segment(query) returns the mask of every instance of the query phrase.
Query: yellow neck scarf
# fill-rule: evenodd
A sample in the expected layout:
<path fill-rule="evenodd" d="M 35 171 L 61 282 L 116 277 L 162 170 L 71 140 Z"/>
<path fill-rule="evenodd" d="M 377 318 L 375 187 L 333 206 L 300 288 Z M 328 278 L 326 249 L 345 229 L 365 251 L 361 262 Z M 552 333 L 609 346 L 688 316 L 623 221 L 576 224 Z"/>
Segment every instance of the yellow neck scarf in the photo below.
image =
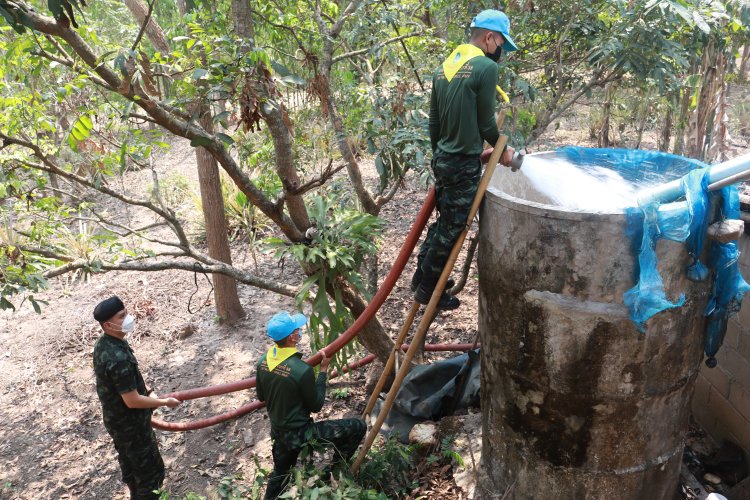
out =
<path fill-rule="evenodd" d="M 267 353 L 266 359 L 269 371 L 273 371 L 277 366 L 290 357 L 298 352 L 297 347 L 288 347 L 282 348 L 277 346 L 273 346 Z"/>
<path fill-rule="evenodd" d="M 484 56 L 484 52 L 479 48 L 471 44 L 463 44 L 458 46 L 442 64 L 447 81 L 450 82 L 455 75 L 461 68 L 464 64 L 475 57 Z"/>

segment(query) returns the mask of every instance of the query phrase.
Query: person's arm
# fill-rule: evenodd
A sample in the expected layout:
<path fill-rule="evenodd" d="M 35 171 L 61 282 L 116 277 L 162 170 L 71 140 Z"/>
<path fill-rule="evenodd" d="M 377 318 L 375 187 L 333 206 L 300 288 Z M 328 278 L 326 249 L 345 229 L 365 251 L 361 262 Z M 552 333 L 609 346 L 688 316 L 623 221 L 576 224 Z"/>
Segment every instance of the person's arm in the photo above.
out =
<path fill-rule="evenodd" d="M 106 369 L 107 375 L 114 385 L 115 389 L 119 392 L 124 402 L 128 408 L 137 409 L 156 408 L 162 406 L 166 406 L 173 408 L 180 404 L 180 401 L 174 398 L 161 398 L 145 396 L 138 393 L 137 388 L 137 369 L 133 363 L 127 360 L 121 360 L 111 364 Z"/>
<path fill-rule="evenodd" d="M 499 137 L 499 132 L 495 118 L 496 102 L 496 87 L 498 78 L 496 65 L 489 65 L 479 76 L 479 87 L 477 91 L 477 111 L 478 125 L 482 139 L 488 142 L 491 146 L 495 145 Z"/>
<path fill-rule="evenodd" d="M 437 78 L 433 77 L 430 105 L 429 120 L 429 130 L 431 145 L 433 153 L 436 151 L 440 135 L 440 118 L 438 109 L 436 85 Z"/>
<path fill-rule="evenodd" d="M 478 113 L 477 113 L 481 137 L 494 147 L 500 135 L 495 117 L 496 100 L 497 71 L 495 66 L 490 66 L 481 76 L 479 91 L 477 97 Z M 508 167 L 512 161 L 515 150 L 511 147 L 506 145 L 506 147 L 498 162 Z"/>
<path fill-rule="evenodd" d="M 312 368 L 306 370 L 302 377 L 301 384 L 301 392 L 305 408 L 311 412 L 315 413 L 321 410 L 325 401 L 327 381 L 327 373 L 330 362 L 330 358 L 326 357 L 325 353 L 321 350 L 323 358 L 320 364 L 320 373 L 315 381 Z"/>
<path fill-rule="evenodd" d="M 135 390 L 120 394 L 127 407 L 133 409 L 140 409 L 155 408 L 165 406 L 172 408 L 177 406 L 182 402 L 174 398 L 158 398 L 141 395 Z"/>
<path fill-rule="evenodd" d="M 260 372 L 260 367 L 259 365 L 256 371 L 256 395 L 258 400 L 262 402 L 266 401 L 265 393 L 263 385 L 261 381 Z"/>

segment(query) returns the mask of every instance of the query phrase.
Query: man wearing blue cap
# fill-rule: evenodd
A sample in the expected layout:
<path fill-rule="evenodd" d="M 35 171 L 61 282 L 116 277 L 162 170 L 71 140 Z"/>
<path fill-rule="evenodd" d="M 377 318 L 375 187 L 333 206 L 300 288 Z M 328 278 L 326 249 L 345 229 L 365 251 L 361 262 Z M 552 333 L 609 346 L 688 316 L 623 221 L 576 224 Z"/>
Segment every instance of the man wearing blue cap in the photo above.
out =
<path fill-rule="evenodd" d="M 504 13 L 496 10 L 486 10 L 479 13 L 471 22 L 469 43 L 458 46 L 435 72 L 433 78 L 429 122 L 430 139 L 433 152 L 432 167 L 436 183 L 438 220 L 429 227 L 425 241 L 420 249 L 417 269 L 412 279 L 412 288 L 415 292 L 415 300 L 423 305 L 428 303 L 452 248 L 465 226 L 481 175 L 480 157 L 484 140 L 494 146 L 500 135 L 495 119 L 496 102 L 495 97 L 498 75 L 496 63 L 503 51 L 508 52 L 518 50 L 510 34 L 510 21 Z M 447 310 L 458 308 L 460 304 L 458 299 L 444 291 L 437 308 Z M 509 146 L 499 160 L 503 165 L 510 165 L 515 150 Z"/>
<path fill-rule="evenodd" d="M 303 314 L 292 314 L 282 311 L 273 316 L 268 323 L 268 334 L 275 344 L 259 361 L 257 366 L 256 387 L 258 400 L 265 402 L 271 424 L 272 450 L 274 468 L 269 477 L 264 499 L 276 499 L 281 495 L 289 480 L 289 471 L 295 466 L 300 451 L 308 441 L 314 440 L 321 445 L 334 447 L 334 458 L 329 470 L 335 467 L 343 467 L 352 456 L 362 440 L 366 431 L 366 424 L 360 419 L 345 419 L 314 422 L 309 414 L 320 411 L 325 401 L 327 374 L 330 360 L 321 349 L 323 359 L 320 364 L 320 372 L 316 381 L 312 367 L 303 361 L 296 347 L 301 338 L 301 329 L 308 321 Z"/>

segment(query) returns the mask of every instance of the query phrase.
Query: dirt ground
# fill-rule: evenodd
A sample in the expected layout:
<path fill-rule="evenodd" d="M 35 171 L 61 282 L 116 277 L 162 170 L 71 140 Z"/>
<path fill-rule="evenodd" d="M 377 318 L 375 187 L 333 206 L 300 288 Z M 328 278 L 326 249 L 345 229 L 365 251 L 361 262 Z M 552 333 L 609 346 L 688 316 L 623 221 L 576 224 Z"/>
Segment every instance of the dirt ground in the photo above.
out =
<path fill-rule="evenodd" d="M 50 302 L 38 316 L 27 303 L 16 312 L 0 312 L 0 499 L 57 498 L 128 498 L 125 486 L 120 482 L 115 450 L 101 423 L 100 407 L 95 390 L 90 353 L 100 330 L 91 313 L 96 303 L 113 294 L 119 295 L 137 318 L 136 332 L 128 340 L 134 349 L 146 381 L 160 394 L 243 379 L 253 375 L 255 362 L 268 346 L 263 327 L 272 314 L 281 309 L 293 310 L 294 300 L 243 285 L 239 286 L 240 300 L 248 316 L 232 326 L 217 325 L 211 303 L 195 311 L 210 295 L 205 278 L 198 276 L 197 292 L 194 274 L 178 270 L 155 273 L 117 272 L 92 276 L 86 280 L 55 279 L 50 290 L 38 297 Z M 266 469 L 271 467 L 269 424 L 264 409 L 229 422 L 201 430 L 181 433 L 157 432 L 167 471 L 165 487 L 178 496 L 190 491 L 216 499 L 216 487 L 222 477 L 237 475 L 247 485 L 256 473 L 256 458 Z M 388 223 L 380 257 L 380 280 L 385 276 L 427 192 L 412 176 L 381 215 Z M 472 270 L 459 310 L 438 315 L 426 342 L 473 342 L 477 326 L 477 274 Z M 364 370 L 330 382 L 329 400 L 318 418 L 338 418 L 359 413 L 365 404 Z M 187 421 L 233 409 L 254 399 L 254 389 L 226 396 L 186 402 L 174 410 L 160 409 L 155 415 L 169 421 Z M 380 317 L 394 339 L 412 299 L 408 284 L 414 263 L 410 264 L 381 310 Z M 538 151 L 568 144 L 591 145 L 584 119 L 572 112 L 563 127 L 553 128 L 533 148 Z M 178 171 L 195 183 L 194 150 L 185 142 L 176 142 L 168 155 L 156 160 L 159 174 Z M 291 283 L 300 283 L 303 273 L 288 261 L 282 268 L 269 256 L 256 254 L 258 275 Z M 256 265 L 253 256 L 238 247 L 234 264 L 251 269 Z M 146 185 L 147 173 L 134 172 L 127 185 Z M 642 147 L 653 150 L 655 143 L 647 137 Z M 333 389 L 342 389 L 339 399 L 330 397 Z M 747 148 L 747 141 L 737 139 L 739 147 Z"/>
<path fill-rule="evenodd" d="M 117 272 L 91 276 L 84 281 L 55 280 L 50 290 L 36 297 L 49 302 L 40 316 L 26 303 L 16 313 L 0 312 L 0 460 L 0 498 L 127 498 L 127 490 L 120 481 L 115 451 L 103 425 L 94 383 L 91 353 L 100 330 L 91 313 L 97 302 L 113 294 L 119 295 L 136 318 L 136 332 L 128 338 L 145 379 L 159 394 L 239 380 L 253 375 L 255 362 L 268 347 L 265 325 L 270 316 L 281 309 L 294 310 L 294 300 L 240 284 L 239 295 L 247 317 L 229 327 L 215 323 L 209 285 L 201 274 L 196 287 L 194 274 L 182 271 L 154 272 Z M 191 490 L 214 499 L 220 478 L 237 475 L 250 482 L 256 473 L 255 458 L 264 467 L 271 469 L 269 426 L 264 409 L 229 422 L 197 431 L 174 433 L 156 431 L 167 470 L 166 488 L 179 496 Z M 381 213 L 388 224 L 380 256 L 380 280 L 385 276 L 413 220 L 402 214 L 417 214 L 427 190 L 412 180 Z M 476 334 L 476 279 L 470 280 L 462 296 L 462 309 L 438 316 L 428 337 L 427 342 L 472 342 Z M 360 413 L 366 401 L 364 370 L 330 381 L 329 401 L 317 418 L 339 418 Z M 154 415 L 169 421 L 187 421 L 230 410 L 254 400 L 254 389 L 230 395 L 186 402 L 174 410 L 160 408 Z M 235 265 L 255 269 L 266 278 L 298 284 L 304 277 L 295 264 L 280 266 L 272 257 L 235 250 Z M 410 266 L 381 310 L 380 319 L 395 337 L 412 299 L 409 287 Z M 179 171 L 195 182 L 193 149 L 185 142 L 176 142 L 167 156 L 157 160 L 158 173 Z M 125 182 L 129 185 L 148 182 L 146 172 L 133 172 Z M 143 220 L 144 214 L 130 214 L 135 220 Z M 309 346 L 303 341 L 303 351 L 309 352 Z M 339 397 L 330 397 L 335 389 Z"/>

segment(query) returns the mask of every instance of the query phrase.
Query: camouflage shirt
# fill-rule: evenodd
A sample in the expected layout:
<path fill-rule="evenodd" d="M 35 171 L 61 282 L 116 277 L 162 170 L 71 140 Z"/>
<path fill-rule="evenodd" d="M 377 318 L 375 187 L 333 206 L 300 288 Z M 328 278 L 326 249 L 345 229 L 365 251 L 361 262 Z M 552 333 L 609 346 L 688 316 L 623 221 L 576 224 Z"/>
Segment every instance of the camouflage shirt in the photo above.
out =
<path fill-rule="evenodd" d="M 146 395 L 146 386 L 138 367 L 137 361 L 133 352 L 127 342 L 104 333 L 96 342 L 93 353 L 93 363 L 96 379 L 97 393 L 102 406 L 103 419 L 105 426 L 110 433 L 127 432 L 135 429 L 150 428 L 151 409 L 129 409 L 120 395 L 135 390 L 142 395 Z"/>

